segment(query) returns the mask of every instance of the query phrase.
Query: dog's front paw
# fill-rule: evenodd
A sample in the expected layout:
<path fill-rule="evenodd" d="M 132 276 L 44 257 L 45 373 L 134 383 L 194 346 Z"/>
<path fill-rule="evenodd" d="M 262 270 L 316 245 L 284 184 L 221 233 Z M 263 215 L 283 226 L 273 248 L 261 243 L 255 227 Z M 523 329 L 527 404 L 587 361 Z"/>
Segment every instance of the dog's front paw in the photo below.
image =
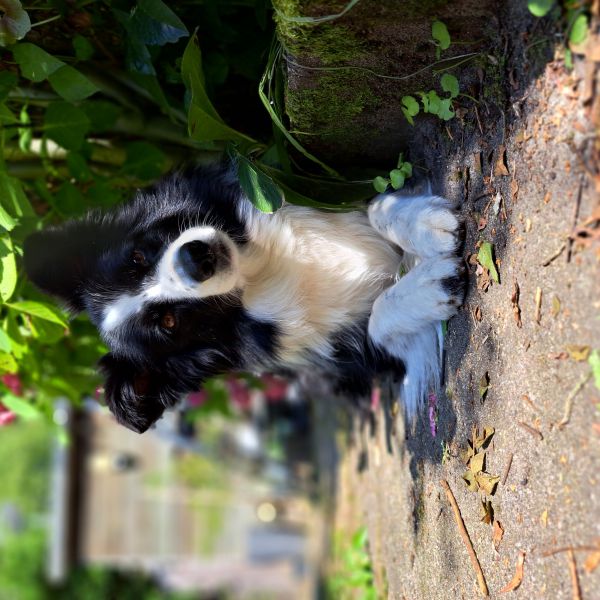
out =
<path fill-rule="evenodd" d="M 369 333 L 374 342 L 384 345 L 398 335 L 416 333 L 432 322 L 448 319 L 454 315 L 463 302 L 465 285 L 465 267 L 457 256 L 426 259 L 411 270 L 395 284 L 386 290 L 375 300 L 369 322 Z"/>
<path fill-rule="evenodd" d="M 398 245 L 405 251 L 423 258 L 429 258 L 455 255 L 460 248 L 464 234 L 463 224 L 457 212 L 448 200 L 435 196 L 417 196 L 413 197 L 391 194 L 380 196 L 373 201 L 368 210 L 369 218 L 373 227 L 385 237 Z"/>

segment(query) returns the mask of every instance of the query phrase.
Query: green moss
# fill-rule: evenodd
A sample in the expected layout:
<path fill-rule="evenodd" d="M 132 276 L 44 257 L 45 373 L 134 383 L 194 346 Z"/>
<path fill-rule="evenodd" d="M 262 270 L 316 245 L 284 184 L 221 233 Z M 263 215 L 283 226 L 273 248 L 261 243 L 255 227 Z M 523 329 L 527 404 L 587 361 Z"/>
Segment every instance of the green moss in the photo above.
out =
<path fill-rule="evenodd" d="M 358 58 L 365 54 L 364 43 L 350 28 L 335 21 L 318 24 L 289 22 L 284 16 L 301 16 L 314 14 L 318 16 L 322 14 L 320 10 L 315 12 L 310 10 L 311 6 L 315 7 L 319 4 L 315 2 L 300 2 L 296 0 L 274 0 L 273 4 L 277 11 L 275 16 L 279 38 L 286 51 L 295 56 L 308 54 L 312 58 L 319 59 L 323 65 L 342 64 Z M 335 9 L 329 8 L 329 10 L 335 13 Z"/>
<path fill-rule="evenodd" d="M 315 83 L 315 87 L 295 90 L 288 90 L 286 102 L 286 109 L 294 133 L 301 139 L 303 135 L 318 135 L 323 138 L 333 137 L 340 138 L 340 136 L 351 138 L 355 133 L 353 126 L 354 118 L 367 108 L 371 109 L 377 106 L 379 101 L 365 80 L 340 72 L 334 73 L 323 73 Z"/>

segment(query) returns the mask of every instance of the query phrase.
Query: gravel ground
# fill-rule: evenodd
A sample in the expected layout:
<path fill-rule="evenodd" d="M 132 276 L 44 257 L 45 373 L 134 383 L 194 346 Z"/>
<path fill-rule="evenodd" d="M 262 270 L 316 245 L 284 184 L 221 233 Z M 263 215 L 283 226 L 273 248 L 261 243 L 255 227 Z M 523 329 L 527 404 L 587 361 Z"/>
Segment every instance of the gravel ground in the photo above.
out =
<path fill-rule="evenodd" d="M 445 395 L 437 398 L 435 436 L 425 410 L 416 424 L 406 425 L 393 395 L 384 384 L 381 402 L 368 419 L 354 421 L 354 441 L 341 457 L 335 528 L 351 527 L 348 515 L 367 523 L 376 582 L 383 596 L 386 588 L 390 598 L 425 599 L 473 598 L 480 595 L 476 575 L 440 480 L 446 480 L 454 493 L 492 598 L 513 578 L 520 552 L 525 552 L 522 582 L 511 595 L 516 598 L 600 599 L 600 567 L 592 571 L 590 546 L 600 545 L 600 390 L 595 386 L 586 357 L 590 350 L 600 348 L 600 252 L 597 230 L 600 184 L 597 153 L 594 159 L 594 110 L 598 111 L 598 97 L 591 99 L 598 64 L 579 60 L 573 73 L 566 71 L 562 59 L 540 53 L 535 60 L 536 32 L 517 36 L 525 8 L 514 2 L 503 17 L 504 101 L 481 101 L 476 112 L 471 108 L 440 137 L 439 124 L 422 127 L 422 162 L 431 168 L 434 190 L 457 201 L 468 227 L 464 255 L 471 273 L 466 304 L 448 324 Z M 500 478 L 493 496 L 469 490 L 462 476 L 467 469 L 460 453 L 467 448 L 474 427 L 495 429 L 486 451 L 486 473 Z M 481 241 L 492 243 L 500 281 L 490 283 L 472 259 Z M 492 523 L 482 522 L 481 500 L 491 500 L 495 520 L 505 532 L 494 548 Z M 587 224 L 589 228 L 573 241 L 569 236 Z M 575 585 L 572 572 L 573 559 L 578 577 Z M 544 555 L 571 546 L 575 552 L 562 551 Z"/>

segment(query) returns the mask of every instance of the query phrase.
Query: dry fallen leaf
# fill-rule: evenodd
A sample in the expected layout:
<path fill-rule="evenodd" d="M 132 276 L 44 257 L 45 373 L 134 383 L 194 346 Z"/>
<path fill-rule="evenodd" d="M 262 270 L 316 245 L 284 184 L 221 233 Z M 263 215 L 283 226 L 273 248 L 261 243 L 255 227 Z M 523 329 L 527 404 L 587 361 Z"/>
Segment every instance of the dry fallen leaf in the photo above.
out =
<path fill-rule="evenodd" d="M 493 476 L 483 472 L 476 474 L 475 479 L 480 491 L 482 491 L 487 495 L 494 495 L 497 485 L 500 479 L 500 476 Z"/>
<path fill-rule="evenodd" d="M 484 471 L 485 457 L 485 450 L 476 454 L 470 459 L 469 464 L 469 468 L 474 474 L 478 474 L 479 472 Z"/>
<path fill-rule="evenodd" d="M 510 184 L 511 198 L 511 199 L 514 204 L 517 200 L 517 197 L 519 189 L 519 185 L 517 180 L 516 179 L 512 179 Z"/>
<path fill-rule="evenodd" d="M 481 322 L 482 320 L 482 312 L 480 306 L 476 306 L 474 310 L 474 317 L 476 321 Z"/>
<path fill-rule="evenodd" d="M 493 524 L 493 539 L 492 537 L 494 547 L 497 552 L 498 548 L 501 541 L 504 533 L 504 529 L 499 521 L 495 520 Z"/>
<path fill-rule="evenodd" d="M 513 290 L 512 297 L 511 295 L 511 300 L 513 312 L 517 327 L 522 327 L 521 314 L 521 310 L 519 304 L 520 289 L 517 281 L 514 281 Z"/>
<path fill-rule="evenodd" d="M 484 400 L 489 388 L 489 376 L 487 372 L 485 372 L 483 376 L 481 378 L 479 382 L 479 397 L 483 400 Z"/>
<path fill-rule="evenodd" d="M 480 435 L 477 429 L 473 429 L 473 446 L 476 450 L 482 447 L 487 447 L 491 439 L 495 432 L 495 429 L 492 427 L 484 427 L 483 431 Z"/>
<path fill-rule="evenodd" d="M 477 492 L 479 488 L 477 483 L 475 479 L 475 476 L 470 469 L 463 474 L 462 478 L 467 484 L 468 490 L 473 492 Z"/>
<path fill-rule="evenodd" d="M 586 573 L 591 573 L 597 568 L 600 563 L 600 550 L 592 553 L 586 558 L 583 567 Z"/>
<path fill-rule="evenodd" d="M 493 520 L 494 512 L 493 507 L 491 501 L 486 499 L 481 501 L 480 514 L 482 515 L 480 520 L 486 524 L 491 524 Z"/>
<path fill-rule="evenodd" d="M 561 305 L 559 298 L 555 295 L 552 300 L 552 305 L 551 314 L 553 318 L 557 317 L 560 311 Z"/>
<path fill-rule="evenodd" d="M 542 526 L 542 527 L 546 528 L 547 527 L 548 517 L 548 511 L 546 508 L 542 513 L 540 517 L 540 522 Z"/>
<path fill-rule="evenodd" d="M 506 166 L 506 151 L 505 146 L 501 144 L 498 147 L 497 158 L 494 167 L 494 176 L 506 176 L 510 175 L 510 174 Z"/>
<path fill-rule="evenodd" d="M 523 580 L 524 572 L 524 562 L 526 553 L 524 551 L 520 551 L 517 561 L 516 567 L 515 574 L 509 583 L 500 590 L 499 593 L 506 593 L 514 590 L 518 588 Z"/>

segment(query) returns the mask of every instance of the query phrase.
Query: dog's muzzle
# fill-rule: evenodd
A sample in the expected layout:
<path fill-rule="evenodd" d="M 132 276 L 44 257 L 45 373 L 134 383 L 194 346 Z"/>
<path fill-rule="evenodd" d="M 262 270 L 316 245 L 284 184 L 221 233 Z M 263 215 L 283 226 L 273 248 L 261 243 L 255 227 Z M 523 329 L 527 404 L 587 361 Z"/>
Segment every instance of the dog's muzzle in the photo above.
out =
<path fill-rule="evenodd" d="M 199 240 L 195 240 L 184 244 L 178 249 L 175 262 L 177 270 L 182 277 L 201 283 L 213 277 L 217 271 L 229 262 L 229 254 L 225 246 L 221 243 L 213 244 L 207 243 Z"/>

